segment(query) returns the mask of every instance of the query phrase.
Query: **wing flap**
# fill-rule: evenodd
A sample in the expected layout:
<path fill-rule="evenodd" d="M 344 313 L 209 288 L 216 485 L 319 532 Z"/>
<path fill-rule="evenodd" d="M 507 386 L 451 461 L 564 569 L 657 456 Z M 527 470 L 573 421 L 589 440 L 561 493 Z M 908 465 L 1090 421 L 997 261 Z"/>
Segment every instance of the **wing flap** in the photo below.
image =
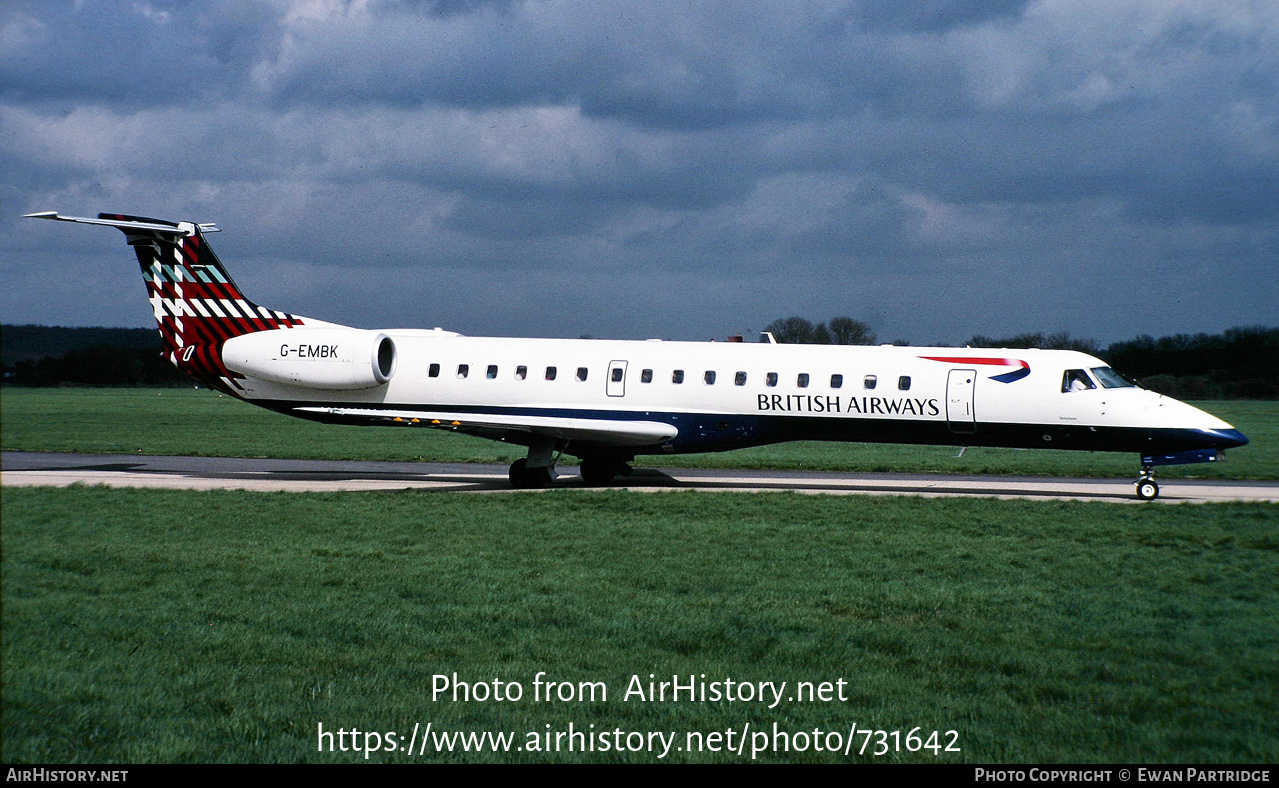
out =
<path fill-rule="evenodd" d="M 639 446 L 659 444 L 675 437 L 679 429 L 664 422 L 562 417 L 369 408 L 301 407 L 296 411 L 378 421 L 398 421 L 492 437 L 500 436 L 513 438 L 520 442 L 520 438 L 530 436 L 592 442 L 618 446 Z"/>

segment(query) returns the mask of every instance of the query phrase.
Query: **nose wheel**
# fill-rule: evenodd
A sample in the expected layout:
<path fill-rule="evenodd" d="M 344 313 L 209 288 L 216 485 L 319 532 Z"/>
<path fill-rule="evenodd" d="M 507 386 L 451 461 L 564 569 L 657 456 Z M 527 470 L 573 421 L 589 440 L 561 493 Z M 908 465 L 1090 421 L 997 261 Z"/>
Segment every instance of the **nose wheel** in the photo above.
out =
<path fill-rule="evenodd" d="M 1142 474 L 1136 482 L 1135 487 L 1137 497 L 1142 500 L 1152 500 L 1158 497 L 1159 493 L 1159 485 L 1154 481 L 1153 475 L 1149 469 L 1143 469 Z"/>

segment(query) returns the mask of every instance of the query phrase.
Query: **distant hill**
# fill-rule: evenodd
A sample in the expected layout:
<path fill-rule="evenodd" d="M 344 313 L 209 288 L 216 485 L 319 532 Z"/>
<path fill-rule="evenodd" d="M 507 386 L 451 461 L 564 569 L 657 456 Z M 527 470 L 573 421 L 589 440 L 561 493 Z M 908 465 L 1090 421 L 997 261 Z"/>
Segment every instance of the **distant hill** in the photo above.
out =
<path fill-rule="evenodd" d="M 75 328 L 24 324 L 24 325 L 0 325 L 0 360 L 9 367 L 23 361 L 37 361 L 41 359 L 62 356 L 69 352 L 105 345 L 133 350 L 154 350 L 157 354 L 163 349 L 157 329 L 131 328 L 105 328 L 101 327 Z"/>

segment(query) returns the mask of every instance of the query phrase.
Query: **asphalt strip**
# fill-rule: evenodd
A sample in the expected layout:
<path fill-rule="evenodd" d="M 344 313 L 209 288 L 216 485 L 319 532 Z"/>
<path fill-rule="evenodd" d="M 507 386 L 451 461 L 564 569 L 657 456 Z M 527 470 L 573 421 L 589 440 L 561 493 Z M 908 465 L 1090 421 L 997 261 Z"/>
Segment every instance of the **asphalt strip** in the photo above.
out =
<path fill-rule="evenodd" d="M 219 489 L 300 492 L 427 490 L 486 493 L 512 493 L 504 466 L 437 463 L 323 461 L 5 452 L 0 459 L 0 484 L 13 487 L 91 485 L 118 487 L 200 490 Z M 804 494 L 845 495 L 911 495 L 925 497 L 992 497 L 1004 499 L 1083 500 L 1141 503 L 1134 495 L 1133 480 L 921 474 L 843 474 L 834 472 L 644 469 L 619 479 L 610 488 L 649 492 L 693 489 L 720 492 L 765 492 L 788 491 Z M 1176 479 L 1162 481 L 1159 502 L 1279 502 L 1279 482 L 1233 482 Z M 564 467 L 551 489 L 584 489 L 573 467 Z"/>

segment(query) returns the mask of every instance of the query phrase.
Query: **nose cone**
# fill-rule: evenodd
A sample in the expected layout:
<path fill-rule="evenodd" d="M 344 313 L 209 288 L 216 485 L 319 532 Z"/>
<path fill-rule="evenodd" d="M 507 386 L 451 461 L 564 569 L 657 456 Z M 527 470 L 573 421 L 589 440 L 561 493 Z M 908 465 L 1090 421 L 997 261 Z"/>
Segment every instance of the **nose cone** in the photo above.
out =
<path fill-rule="evenodd" d="M 1213 430 L 1207 431 L 1211 437 L 1212 442 L 1215 447 L 1222 450 L 1226 449 L 1239 447 L 1248 444 L 1249 440 L 1243 433 L 1236 429 L 1232 429 Z"/>

